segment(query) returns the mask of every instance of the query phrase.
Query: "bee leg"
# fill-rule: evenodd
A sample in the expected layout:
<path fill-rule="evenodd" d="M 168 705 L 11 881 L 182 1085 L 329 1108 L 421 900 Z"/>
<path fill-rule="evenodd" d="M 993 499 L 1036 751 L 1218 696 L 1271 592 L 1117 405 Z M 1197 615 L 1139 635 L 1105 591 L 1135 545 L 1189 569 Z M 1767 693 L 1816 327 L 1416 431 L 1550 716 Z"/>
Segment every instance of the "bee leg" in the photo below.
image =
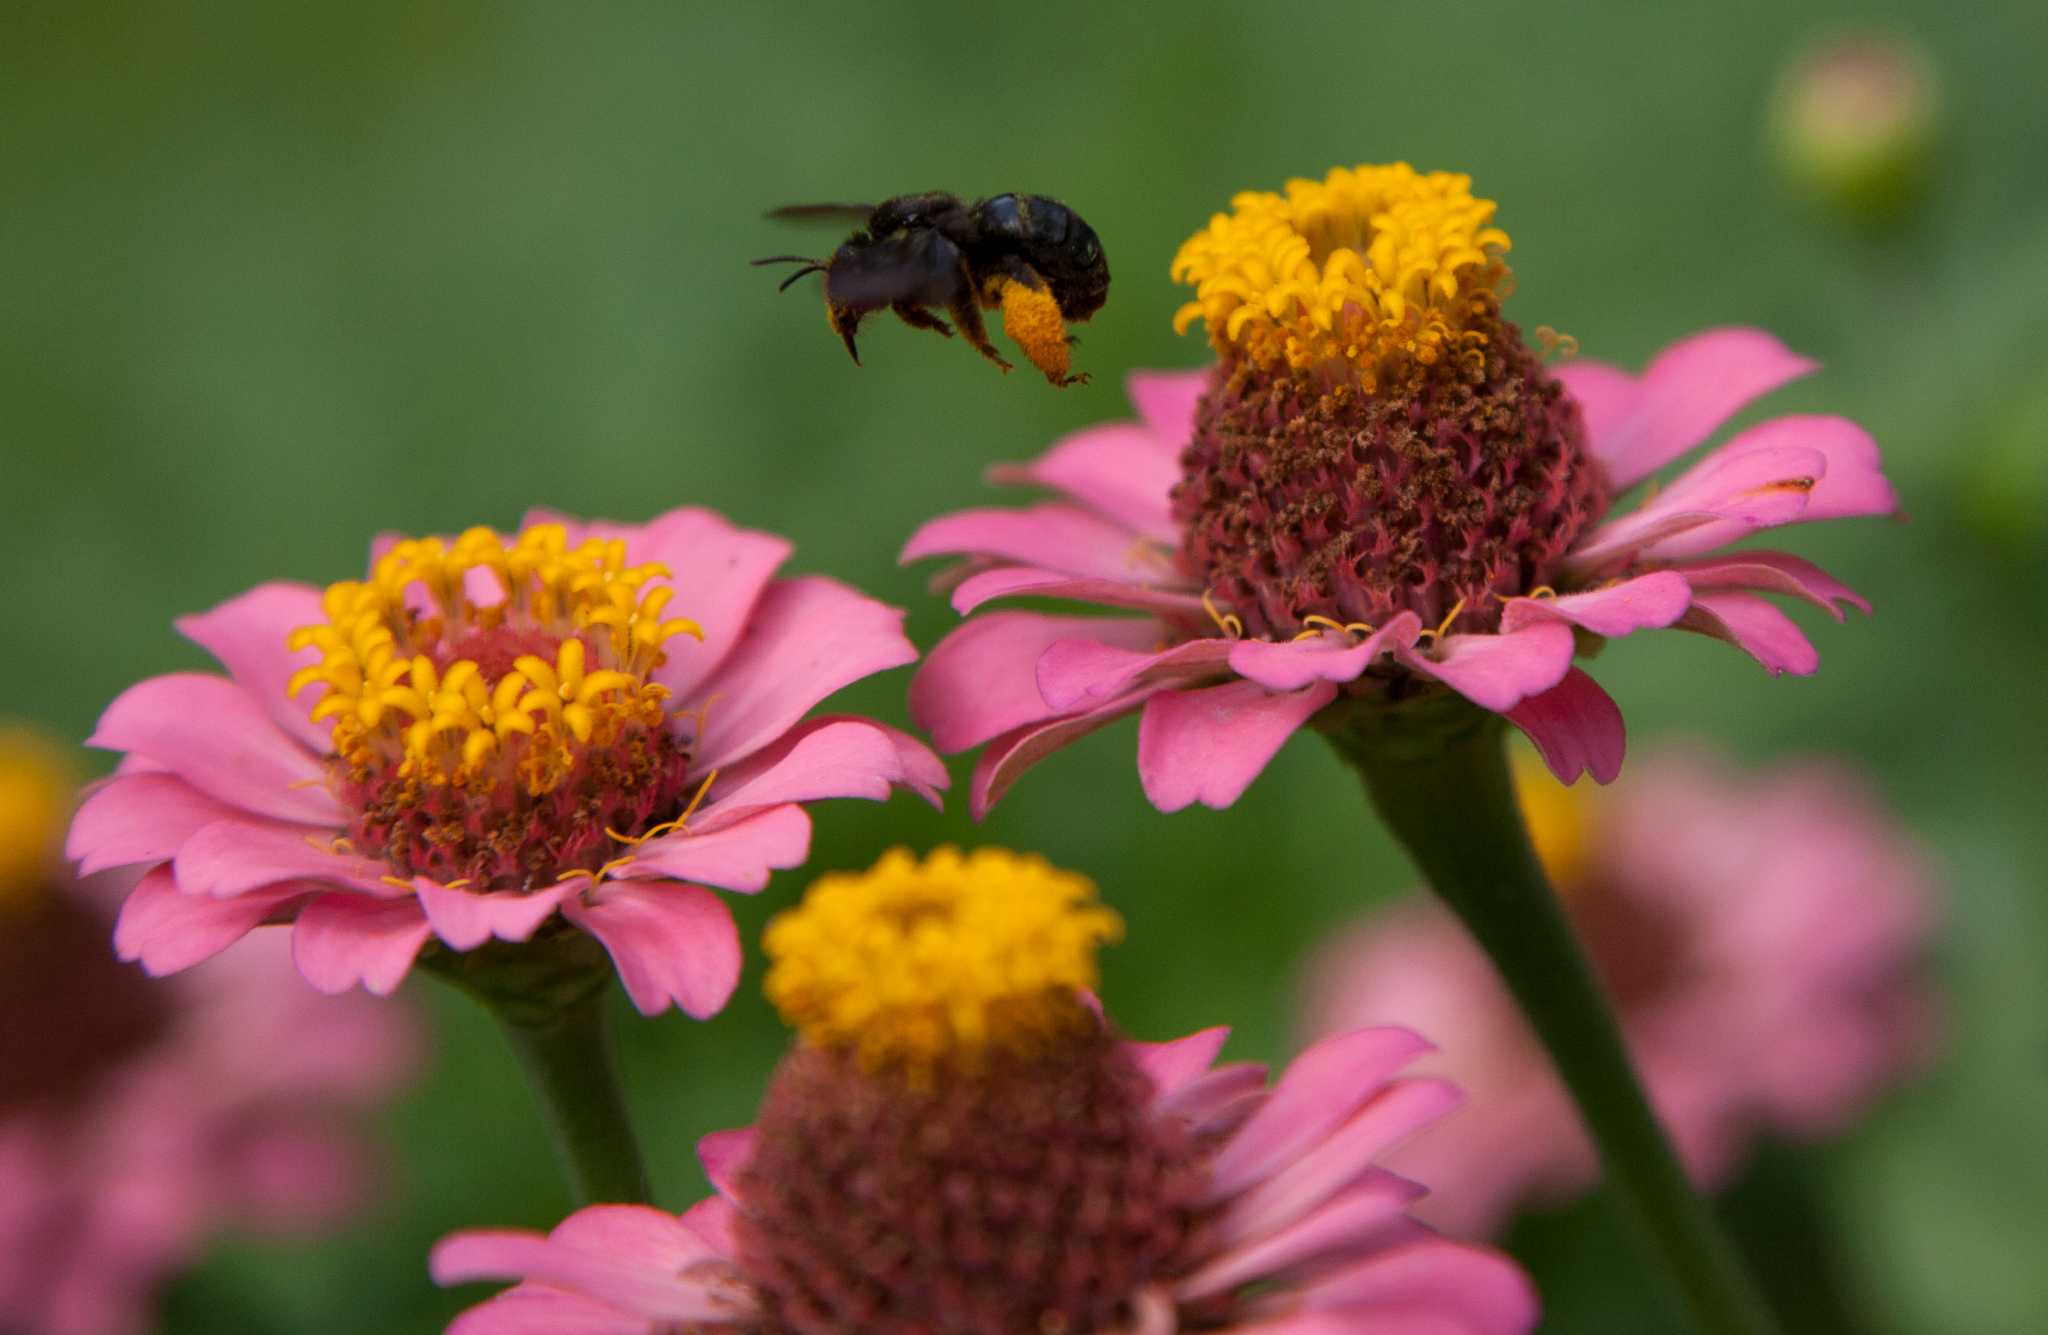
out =
<path fill-rule="evenodd" d="M 1058 305 L 1037 274 L 1024 265 L 1020 273 L 1000 277 L 990 284 L 990 295 L 1002 306 L 1005 331 L 1056 388 L 1088 382 L 1087 374 L 1069 374 L 1071 339 Z"/>
<path fill-rule="evenodd" d="M 1005 372 L 1013 369 L 1011 364 L 998 353 L 989 339 L 979 310 L 975 302 L 975 294 L 972 283 L 965 281 L 963 275 L 963 282 L 947 307 L 960 333 L 978 351 Z"/>
<path fill-rule="evenodd" d="M 950 338 L 953 328 L 941 318 L 922 308 L 906 302 L 898 302 L 890 308 L 905 323 L 915 328 L 930 330 Z"/>
<path fill-rule="evenodd" d="M 860 362 L 855 339 L 862 313 L 854 308 L 828 304 L 828 318 L 833 329 L 841 338 L 854 363 L 858 366 Z"/>

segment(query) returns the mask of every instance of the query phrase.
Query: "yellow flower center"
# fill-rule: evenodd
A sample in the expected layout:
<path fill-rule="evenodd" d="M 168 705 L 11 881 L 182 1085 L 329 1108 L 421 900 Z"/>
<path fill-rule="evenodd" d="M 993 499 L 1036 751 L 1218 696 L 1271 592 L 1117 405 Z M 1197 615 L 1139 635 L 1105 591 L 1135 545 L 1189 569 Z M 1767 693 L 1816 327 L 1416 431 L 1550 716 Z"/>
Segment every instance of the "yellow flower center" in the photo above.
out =
<path fill-rule="evenodd" d="M 1440 172 L 1420 174 L 1406 163 L 1333 169 L 1322 181 L 1290 179 L 1284 193 L 1244 192 L 1181 247 L 1171 266 L 1174 280 L 1194 285 L 1197 294 L 1174 317 L 1177 333 L 1201 318 L 1220 357 L 1245 359 L 1263 368 L 1357 369 L 1371 386 L 1375 370 L 1391 356 L 1405 352 L 1425 364 L 1485 343 L 1509 272 L 1500 257 L 1510 246 L 1508 234 L 1490 224 L 1497 205 L 1471 196 L 1469 175 Z"/>
<path fill-rule="evenodd" d="M 30 731 L 0 728 L 0 913 L 32 908 L 47 889 L 62 830 L 71 805 L 71 786 L 66 768 L 55 749 Z"/>
<path fill-rule="evenodd" d="M 1537 857 L 1558 893 L 1568 898 L 1585 883 L 1590 859 L 1592 824 L 1589 799 L 1559 782 L 1539 759 L 1519 752 L 1513 759 L 1514 784 L 1521 812 Z"/>
<path fill-rule="evenodd" d="M 811 1046 L 852 1049 L 865 1069 L 900 1066 L 916 1081 L 946 1062 L 976 1068 L 990 1048 L 1020 1053 L 1043 1049 L 1089 1020 L 1078 992 L 1096 985 L 1095 949 L 1121 937 L 1121 918 L 1096 901 L 1093 883 L 1035 857 L 987 847 L 967 854 L 941 847 L 921 863 L 905 849 L 891 850 L 869 872 L 829 874 L 812 885 L 800 906 L 773 919 L 763 938 L 771 964 L 764 990 L 786 1020 Z"/>
<path fill-rule="evenodd" d="M 325 593 L 326 623 L 292 631 L 290 648 L 317 647 L 321 661 L 296 673 L 287 687 L 293 697 L 315 682 L 327 686 L 311 710 L 313 720 L 331 720 L 336 753 L 353 779 L 387 771 L 428 786 L 466 786 L 516 775 L 530 794 L 549 793 L 569 775 L 584 748 L 610 746 L 627 727 L 659 728 L 668 691 L 648 678 L 666 659 L 665 642 L 678 633 L 702 637 L 695 622 L 662 615 L 673 592 L 659 563 L 626 566 L 623 540 L 590 539 L 571 549 L 559 524 L 536 524 L 509 543 L 488 528 L 472 528 L 450 544 L 434 537 L 401 541 L 376 562 L 368 580 L 335 583 Z"/>

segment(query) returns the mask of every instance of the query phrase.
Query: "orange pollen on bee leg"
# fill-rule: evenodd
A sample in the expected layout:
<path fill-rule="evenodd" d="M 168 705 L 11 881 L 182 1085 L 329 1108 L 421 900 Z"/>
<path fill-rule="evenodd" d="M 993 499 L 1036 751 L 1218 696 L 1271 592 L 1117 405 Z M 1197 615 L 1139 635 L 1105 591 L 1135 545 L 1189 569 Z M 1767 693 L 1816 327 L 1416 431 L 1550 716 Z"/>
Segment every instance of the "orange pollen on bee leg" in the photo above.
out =
<path fill-rule="evenodd" d="M 1070 365 L 1070 352 L 1064 319 L 1057 303 L 1048 291 L 1028 286 L 1014 279 L 1003 277 L 994 284 L 1002 310 L 1005 333 L 1023 350 L 1030 361 L 1056 383 L 1066 379 Z"/>

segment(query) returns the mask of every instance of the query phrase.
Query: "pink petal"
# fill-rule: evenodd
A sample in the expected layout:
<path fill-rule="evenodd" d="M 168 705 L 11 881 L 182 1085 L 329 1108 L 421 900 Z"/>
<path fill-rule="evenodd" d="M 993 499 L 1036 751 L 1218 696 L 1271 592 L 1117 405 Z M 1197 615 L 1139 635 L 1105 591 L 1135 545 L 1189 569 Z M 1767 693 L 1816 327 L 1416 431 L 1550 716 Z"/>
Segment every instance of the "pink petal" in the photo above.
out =
<path fill-rule="evenodd" d="M 1154 585 L 1075 577 L 1059 572 L 1020 566 L 1001 566 L 969 575 L 951 592 L 951 607 L 963 616 L 992 601 L 1013 597 L 1031 597 L 1075 601 L 1105 606 L 1193 617 L 1205 615 L 1199 595 L 1168 590 Z"/>
<path fill-rule="evenodd" d="M 1555 372 L 1586 410 L 1590 452 L 1605 465 L 1614 491 L 1624 490 L 1700 443 L 1749 401 L 1817 368 L 1818 364 L 1793 353 L 1769 333 L 1744 327 L 1703 331 L 1668 347 L 1655 358 L 1626 396 L 1614 370 L 1596 363 L 1565 363 Z"/>
<path fill-rule="evenodd" d="M 702 835 L 718 830 L 758 811 L 797 802 L 846 797 L 885 800 L 896 785 L 907 786 L 937 807 L 941 804 L 939 794 L 949 781 L 942 762 L 922 743 L 904 733 L 856 716 L 821 716 L 793 728 L 773 746 L 720 773 L 704 806 L 691 818 L 690 828 Z"/>
<path fill-rule="evenodd" d="M 772 534 L 739 528 L 711 510 L 681 507 L 625 532 L 631 562 L 659 561 L 672 571 L 671 585 L 676 591 L 668 615 L 688 617 L 703 627 L 702 642 L 678 635 L 667 643 L 669 660 L 654 675 L 680 699 L 688 698 L 734 649 L 763 590 L 792 549 L 788 541 Z"/>
<path fill-rule="evenodd" d="M 1152 1082 L 1154 1102 L 1166 1099 L 1212 1067 L 1230 1033 L 1229 1027 L 1218 1026 L 1196 1032 L 1179 1039 L 1156 1043 L 1128 1041 L 1120 1045 Z"/>
<path fill-rule="evenodd" d="M 1257 1063 L 1235 1063 L 1219 1066 L 1196 1077 L 1169 1094 L 1155 1097 L 1155 1114 L 1183 1118 L 1200 1134 L 1222 1136 L 1234 1133 L 1267 1098 L 1267 1067 Z"/>
<path fill-rule="evenodd" d="M 319 895 L 299 911 L 292 932 L 292 954 L 300 973 L 320 992 L 337 994 L 359 984 L 377 996 L 392 994 L 433 932 L 421 908 L 413 898 L 378 899 L 348 892 Z"/>
<path fill-rule="evenodd" d="M 689 702 L 711 702 L 695 763 L 712 768 L 725 766 L 776 740 L 825 696 L 874 673 L 915 661 L 918 652 L 902 634 L 903 612 L 866 597 L 835 581 L 815 575 L 773 582 L 759 600 L 739 645 Z"/>
<path fill-rule="evenodd" d="M 984 508 L 953 513 L 928 522 L 911 537 L 899 557 L 903 563 L 938 555 L 983 556 L 1075 575 L 1129 583 L 1179 583 L 1169 558 L 1160 547 L 1128 529 L 1071 504 L 1051 502 L 1022 509 Z"/>
<path fill-rule="evenodd" d="M 1675 556 L 1719 546 L 1757 529 L 1788 523 L 1803 516 L 1827 467 L 1827 457 L 1817 449 L 1784 446 L 1749 448 L 1747 433 L 1712 453 L 1637 510 L 1599 525 L 1566 557 L 1572 571 L 1594 571 L 1629 559 L 1656 554 Z"/>
<path fill-rule="evenodd" d="M 912 678 L 908 697 L 911 716 L 943 753 L 963 750 L 1056 714 L 1040 694 L 1036 666 L 1047 648 L 1063 639 L 1086 637 L 1107 645 L 1135 651 L 1151 647 L 1163 636 L 1163 628 L 1155 621 L 1085 617 L 1057 617 L 1035 612 L 1007 611 L 971 619 L 948 634 L 931 652 Z"/>
<path fill-rule="evenodd" d="M 710 1252 L 718 1256 L 730 1258 L 737 1254 L 738 1246 L 736 1234 L 737 1212 L 732 1202 L 726 1196 L 714 1194 L 699 1201 L 684 1211 L 680 1218 L 682 1223 L 696 1233 Z"/>
<path fill-rule="evenodd" d="M 340 826 L 343 815 L 325 785 L 326 774 L 319 760 L 280 731 L 252 696 L 224 678 L 201 674 L 174 674 L 146 679 L 127 689 L 108 706 L 87 744 L 104 749 L 138 753 L 164 766 L 206 795 L 246 811 L 307 825 Z"/>
<path fill-rule="evenodd" d="M 1386 1308 L 1434 1313 L 1457 1323 L 1454 1328 L 1464 1335 L 1524 1335 L 1534 1327 L 1540 1315 L 1539 1298 L 1527 1275 L 1507 1257 L 1490 1249 L 1427 1236 L 1318 1277 L 1298 1290 L 1295 1299 L 1303 1312 Z"/>
<path fill-rule="evenodd" d="M 449 1285 L 524 1277 L 525 1265 L 537 1246 L 545 1245 L 546 1236 L 531 1230 L 495 1229 L 465 1230 L 443 1239 L 430 1250 L 428 1270 L 436 1284 Z"/>
<path fill-rule="evenodd" d="M 1275 691 L 1290 691 L 1318 680 L 1339 683 L 1352 682 L 1393 646 L 1411 647 L 1421 631 L 1420 617 L 1406 610 L 1391 618 L 1386 624 L 1355 643 L 1345 634 L 1327 632 L 1314 637 L 1288 641 L 1237 640 L 1229 656 L 1230 667 L 1242 676 Z"/>
<path fill-rule="evenodd" d="M 562 900 L 582 887 L 578 879 L 526 893 L 507 891 L 480 893 L 444 886 L 426 877 L 415 877 L 413 882 L 420 907 L 437 938 L 458 951 L 471 951 L 493 937 L 510 942 L 525 942 L 554 911 Z"/>
<path fill-rule="evenodd" d="M 1791 415 L 1760 423 L 1731 440 L 1724 449 L 1804 448 L 1819 451 L 1828 459 L 1827 467 L 1812 492 L 1800 522 L 1846 517 L 1892 516 L 1900 512 L 1897 495 L 1883 472 L 1879 447 L 1866 430 L 1848 419 L 1830 415 Z"/>
<path fill-rule="evenodd" d="M 1323 681 L 1292 693 L 1274 693 L 1252 681 L 1236 681 L 1200 689 L 1160 691 L 1146 702 L 1139 730 L 1138 763 L 1145 794 L 1160 811 L 1173 812 L 1196 802 L 1219 809 L 1230 806 L 1266 766 L 1292 733 L 1337 695 L 1337 686 Z"/>
<path fill-rule="evenodd" d="M 1106 644 L 1093 638 L 1062 639 L 1049 646 L 1038 660 L 1035 672 L 1039 693 L 1047 704 L 1061 712 L 1092 708 L 1137 686 L 1156 682 L 1179 683 L 1220 674 L 1231 652 L 1231 641 L 1218 638 L 1192 640 L 1161 651 L 1134 651 Z"/>
<path fill-rule="evenodd" d="M 521 1285 L 456 1315 L 447 1327 L 444 1335 L 646 1335 L 650 1328 L 648 1318 L 564 1290 L 535 1285 Z"/>
<path fill-rule="evenodd" d="M 382 898 L 397 893 L 380 879 L 387 867 L 382 863 L 329 851 L 330 831 L 316 831 L 238 816 L 209 824 L 197 831 L 180 846 L 173 864 L 178 885 L 183 893 L 228 898 L 271 884 L 292 880 L 325 882 Z"/>
<path fill-rule="evenodd" d="M 644 1015 L 657 1015 L 673 1003 L 695 1018 L 706 1018 L 722 1009 L 737 984 L 741 961 L 740 942 L 730 911 L 716 895 L 700 887 L 677 883 L 621 880 L 604 882 L 587 901 L 572 901 L 564 906 L 564 915 L 598 938 L 612 958 L 631 1000 Z"/>
<path fill-rule="evenodd" d="M 1691 586 L 1684 577 L 1667 570 L 1626 579 L 1603 588 L 1551 598 L 1512 598 L 1507 601 L 1501 620 L 1502 630 L 1511 631 L 1546 619 L 1560 620 L 1606 637 L 1622 637 L 1640 629 L 1670 626 L 1683 614 L 1691 600 Z"/>
<path fill-rule="evenodd" d="M 659 837 L 637 847 L 626 872 L 634 878 L 661 875 L 742 892 L 756 892 L 766 887 L 773 871 L 800 866 L 808 855 L 812 823 L 803 808 L 792 803 L 768 808 L 725 827 L 701 833 L 683 831 Z"/>
<path fill-rule="evenodd" d="M 1580 408 L 1588 442 L 1595 442 L 1610 437 L 1635 404 L 1638 395 L 1637 378 L 1627 371 L 1596 359 L 1580 357 L 1550 368 Z M 1607 468 L 1611 484 L 1618 492 L 1625 485 L 1612 480 L 1612 468 Z"/>
<path fill-rule="evenodd" d="M 182 894 L 177 888 L 169 865 L 162 865 L 144 875 L 124 900 L 114 928 L 113 947 L 120 959 L 139 962 L 148 974 L 159 977 L 185 969 L 226 949 L 261 924 L 284 904 L 308 894 L 307 886 L 283 885 L 228 900 L 215 900 Z"/>
<path fill-rule="evenodd" d="M 1358 1251 L 1359 1244 L 1398 1219 L 1424 1189 L 1390 1173 L 1374 1170 L 1298 1221 L 1247 1246 L 1227 1250 L 1176 1286 L 1176 1293 L 1186 1302 L 1219 1293 L 1274 1275 L 1331 1255 Z"/>
<path fill-rule="evenodd" d="M 1559 780 L 1569 785 L 1583 772 L 1605 785 L 1619 775 L 1625 753 L 1626 735 L 1622 714 L 1612 699 L 1589 675 L 1573 667 L 1556 687 L 1524 700 L 1505 716 L 1526 734 Z"/>
<path fill-rule="evenodd" d="M 1383 1027 L 1356 1030 L 1316 1042 L 1291 1063 L 1263 1107 L 1214 1159 L 1205 1199 L 1213 1203 L 1233 1197 L 1309 1150 L 1374 1095 L 1398 1070 L 1432 1048 L 1423 1038 L 1400 1028 Z"/>
<path fill-rule="evenodd" d="M 1170 492 L 1181 476 L 1176 455 L 1159 449 L 1154 434 L 1138 424 L 1114 423 L 1089 427 L 1067 436 L 1029 464 L 999 466 L 990 472 L 992 482 L 1034 484 L 1061 491 L 1125 529 L 1169 544 L 1178 540 L 1170 509 Z"/>
<path fill-rule="evenodd" d="M 549 1240 L 557 1244 L 607 1254 L 624 1263 L 673 1272 L 713 1255 L 698 1233 L 677 1216 L 649 1206 L 624 1204 L 596 1204 L 576 1211 L 550 1231 Z"/>
<path fill-rule="evenodd" d="M 1547 621 L 1495 634 L 1453 634 L 1439 641 L 1433 656 L 1395 644 L 1393 651 L 1396 659 L 1414 671 L 1435 678 L 1483 708 L 1504 713 L 1523 700 L 1554 687 L 1569 670 L 1575 646 L 1571 629 L 1561 622 Z"/>
<path fill-rule="evenodd" d="M 1678 626 L 1724 640 L 1749 654 L 1772 674 L 1811 675 L 1818 668 L 1820 656 L 1795 623 L 1782 611 L 1758 595 L 1732 591 L 1697 594 L 1692 608 Z"/>
<path fill-rule="evenodd" d="M 172 774 L 157 772 L 120 774 L 93 788 L 75 813 L 67 839 L 66 855 L 78 862 L 81 875 L 89 875 L 113 866 L 166 861 L 201 827 L 236 814 L 235 809 L 203 795 Z"/>
<path fill-rule="evenodd" d="M 736 1199 L 739 1174 L 753 1153 L 757 1135 L 752 1126 L 710 1133 L 700 1138 L 697 1144 L 698 1157 L 707 1177 L 722 1196 L 728 1199 Z"/>
<path fill-rule="evenodd" d="M 1060 748 L 1139 708 L 1153 692 L 1164 691 L 1165 687 L 1147 687 L 1087 712 L 1059 717 L 1021 727 L 991 740 L 977 761 L 970 782 L 970 812 L 979 821 L 1025 771 Z"/>
<path fill-rule="evenodd" d="M 1673 568 L 1695 589 L 1753 589 L 1799 597 L 1825 611 L 1839 621 L 1845 619 L 1839 605 L 1845 603 L 1868 614 L 1870 603 L 1812 563 L 1787 553 L 1759 550 L 1745 550 L 1720 556 L 1679 563 Z"/>
<path fill-rule="evenodd" d="M 614 1235 L 623 1231 L 617 1222 L 604 1227 L 605 1245 L 580 1238 L 575 1230 L 563 1237 L 567 1223 L 548 1239 L 522 1230 L 479 1230 L 446 1237 L 430 1254 L 429 1267 L 437 1281 L 445 1284 L 495 1278 L 518 1278 L 575 1292 L 647 1318 L 679 1322 L 727 1320 L 741 1314 L 730 1285 L 708 1282 L 680 1273 L 693 1255 L 668 1256 L 666 1264 L 647 1259 L 649 1248 L 660 1250 L 660 1238 L 637 1236 L 632 1246 L 621 1249 Z M 673 1216 L 666 1216 L 667 1236 L 694 1248 L 695 1241 Z M 612 1207 L 655 1215 L 650 1207 Z M 654 1226 L 649 1220 L 640 1231 Z"/>
<path fill-rule="evenodd" d="M 1894 515 L 1898 512 L 1897 496 L 1883 473 L 1876 443 L 1862 428 L 1844 418 L 1824 416 L 1795 416 L 1769 420 L 1740 434 L 1674 483 L 1673 490 L 1688 484 L 1693 475 L 1719 463 L 1734 467 L 1733 461 L 1778 450 L 1787 458 L 1801 451 L 1817 452 L 1827 462 L 1815 475 L 1804 506 L 1786 517 L 1765 519 L 1764 523 L 1810 522 L 1843 517 Z M 1715 523 L 1685 527 L 1643 545 L 1643 555 L 1667 559 L 1705 553 L 1743 536 L 1757 526 L 1748 515 L 1730 515 Z"/>
<path fill-rule="evenodd" d="M 285 581 L 262 584 L 206 612 L 179 618 L 174 623 L 179 632 L 209 651 L 226 668 L 233 680 L 261 705 L 279 727 L 316 753 L 324 754 L 332 749 L 330 724 L 313 722 L 308 714 L 326 688 L 310 688 L 296 700 L 286 694 L 287 682 L 295 672 L 320 658 L 310 647 L 293 654 L 285 646 L 293 629 L 327 622 L 320 592 L 310 586 Z"/>
<path fill-rule="evenodd" d="M 1291 1225 L 1359 1179 L 1382 1154 L 1456 1107 L 1463 1099 L 1457 1087 L 1441 1080 L 1404 1080 L 1389 1085 L 1341 1126 L 1239 1196 L 1219 1220 L 1218 1243 L 1232 1248 Z"/>
<path fill-rule="evenodd" d="M 1215 378 L 1213 367 L 1192 370 L 1133 372 L 1127 377 L 1126 392 L 1163 454 L 1177 461 L 1180 451 L 1191 441 L 1198 402 Z"/>

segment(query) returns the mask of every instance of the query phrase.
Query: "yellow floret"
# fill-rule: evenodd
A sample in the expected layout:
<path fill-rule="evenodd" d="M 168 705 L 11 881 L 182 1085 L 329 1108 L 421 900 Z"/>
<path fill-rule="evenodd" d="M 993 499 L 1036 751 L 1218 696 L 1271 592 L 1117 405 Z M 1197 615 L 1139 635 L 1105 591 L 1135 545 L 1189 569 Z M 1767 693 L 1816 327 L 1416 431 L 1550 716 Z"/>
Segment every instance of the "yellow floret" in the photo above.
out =
<path fill-rule="evenodd" d="M 57 864 L 58 847 L 71 804 L 71 779 L 55 748 L 30 731 L 0 727 L 0 912 L 32 906 L 38 900 Z"/>
<path fill-rule="evenodd" d="M 1491 225 L 1496 203 L 1471 196 L 1469 175 L 1417 172 L 1406 163 L 1332 170 L 1322 181 L 1289 180 L 1285 194 L 1246 192 L 1181 247 L 1171 266 L 1174 279 L 1194 285 L 1197 294 L 1174 317 L 1179 333 L 1201 318 L 1220 356 L 1245 358 L 1260 366 L 1304 369 L 1349 363 L 1371 381 L 1372 371 L 1392 354 L 1405 352 L 1426 363 L 1483 342 L 1509 272 L 1500 257 L 1511 246 L 1507 233 Z"/>
<path fill-rule="evenodd" d="M 968 854 L 941 847 L 921 863 L 905 849 L 892 850 L 867 872 L 830 874 L 813 883 L 800 906 L 773 919 L 763 938 L 771 963 L 764 990 L 786 1020 L 812 1046 L 852 1050 L 864 1068 L 900 1067 L 916 1082 L 940 1065 L 979 1067 L 989 1051 L 1036 1052 L 1089 1019 L 1078 994 L 1096 985 L 1095 950 L 1121 936 L 1121 918 L 1098 903 L 1090 880 L 1055 868 L 1040 858 L 987 847 Z"/>
<path fill-rule="evenodd" d="M 628 566 L 623 540 L 592 538 L 572 548 L 561 524 L 533 524 L 509 542 L 488 528 L 471 528 L 450 543 L 437 538 L 399 540 L 375 564 L 368 580 L 334 583 L 323 597 L 326 623 L 298 628 L 287 641 L 291 649 L 316 648 L 321 661 L 294 674 L 286 689 L 292 696 L 317 683 L 328 688 L 311 710 L 313 720 L 332 720 L 336 752 L 358 768 L 378 758 L 398 763 L 399 772 L 433 785 L 468 784 L 516 736 L 524 738 L 517 771 L 531 792 L 546 792 L 568 775 L 578 748 L 609 744 L 626 725 L 659 726 L 669 692 L 649 677 L 666 659 L 666 641 L 678 634 L 702 638 L 696 622 L 663 615 L 673 594 L 667 568 L 656 563 Z M 476 632 L 537 632 L 555 643 L 553 661 L 526 653 L 496 679 L 487 679 L 476 662 L 462 657 L 437 670 L 435 650 Z"/>
<path fill-rule="evenodd" d="M 1582 882 L 1590 859 L 1591 821 L 1587 796 L 1558 782 L 1541 760 L 1519 752 L 1513 762 L 1514 780 L 1518 803 L 1534 849 L 1553 886 L 1566 895 Z"/>

